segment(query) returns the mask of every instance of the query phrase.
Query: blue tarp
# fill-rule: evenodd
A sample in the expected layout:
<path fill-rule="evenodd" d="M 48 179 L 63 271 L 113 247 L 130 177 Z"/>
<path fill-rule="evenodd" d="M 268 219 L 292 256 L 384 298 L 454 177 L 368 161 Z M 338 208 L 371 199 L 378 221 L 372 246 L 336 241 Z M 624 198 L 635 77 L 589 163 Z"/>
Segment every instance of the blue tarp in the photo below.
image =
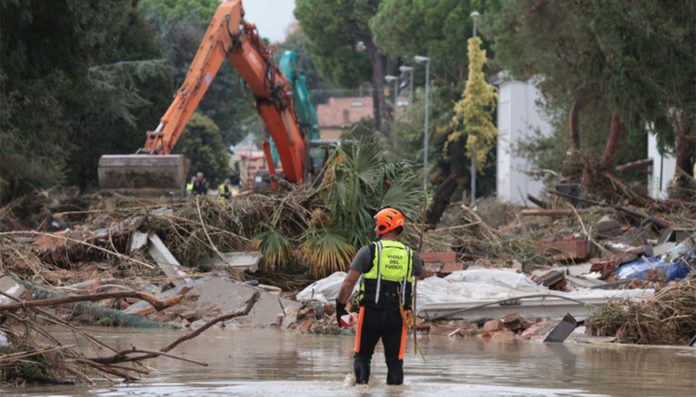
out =
<path fill-rule="evenodd" d="M 694 249 L 677 258 L 672 262 L 662 262 L 662 256 L 657 256 L 639 259 L 624 264 L 615 272 L 618 279 L 638 279 L 645 280 L 649 271 L 657 269 L 664 271 L 667 281 L 670 281 L 684 278 L 693 270 L 696 263 L 696 249 Z"/>

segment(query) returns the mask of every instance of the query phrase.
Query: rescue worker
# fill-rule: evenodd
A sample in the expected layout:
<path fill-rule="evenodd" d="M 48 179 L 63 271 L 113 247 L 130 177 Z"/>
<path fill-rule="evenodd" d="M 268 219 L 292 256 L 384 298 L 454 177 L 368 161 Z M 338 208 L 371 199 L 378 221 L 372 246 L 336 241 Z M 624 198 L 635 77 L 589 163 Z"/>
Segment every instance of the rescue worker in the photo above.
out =
<path fill-rule="evenodd" d="M 399 385 L 403 383 L 403 363 L 407 334 L 408 322 L 413 320 L 411 312 L 411 289 L 414 276 L 421 277 L 424 273 L 424 267 L 420 256 L 405 245 L 397 240 L 404 227 L 405 217 L 400 210 L 393 208 L 384 208 L 375 215 L 376 225 L 377 241 L 361 248 L 356 254 L 336 300 L 336 311 L 337 321 L 342 325 L 341 317 L 347 314 L 346 306 L 356 283 L 360 278 L 360 285 L 358 299 L 359 311 L 354 348 L 354 364 L 355 380 L 357 384 L 367 384 L 369 380 L 371 359 L 376 345 L 381 338 L 388 370 L 387 385 Z"/>
<path fill-rule="evenodd" d="M 190 182 L 187 183 L 185 188 L 185 192 L 187 195 L 191 195 L 193 194 L 193 190 L 194 184 L 196 180 L 196 176 L 193 176 L 190 181 Z"/>
<path fill-rule="evenodd" d="M 218 194 L 222 201 L 229 200 L 231 199 L 232 195 L 232 186 L 230 178 L 226 178 L 223 183 L 219 185 L 218 190 Z"/>
<path fill-rule="evenodd" d="M 193 186 L 192 193 L 194 195 L 206 195 L 208 190 L 207 183 L 203 173 L 202 172 L 198 172 L 193 182 Z"/>

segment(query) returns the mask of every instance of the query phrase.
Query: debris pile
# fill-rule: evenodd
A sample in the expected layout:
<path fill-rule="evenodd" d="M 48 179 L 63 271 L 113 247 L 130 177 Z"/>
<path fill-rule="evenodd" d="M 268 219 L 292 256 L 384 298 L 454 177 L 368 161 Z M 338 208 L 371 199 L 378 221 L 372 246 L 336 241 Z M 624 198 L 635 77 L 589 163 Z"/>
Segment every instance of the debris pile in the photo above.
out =
<path fill-rule="evenodd" d="M 614 336 L 618 342 L 642 344 L 673 344 L 686 345 L 696 334 L 696 275 L 678 283 L 673 283 L 662 289 L 652 298 L 643 302 L 621 301 L 612 301 L 605 305 L 594 315 L 588 321 L 588 326 L 593 335 Z"/>
<path fill-rule="evenodd" d="M 16 220 L 0 222 L 5 231 L 0 232 L 0 343 L 4 355 L 0 363 L 5 379 L 24 379 L 28 381 L 89 381 L 86 367 L 131 381 L 145 369 L 123 365 L 137 360 L 133 353 L 113 352 L 116 357 L 105 361 L 72 347 L 59 346 L 42 327 L 50 324 L 80 330 L 80 324 L 188 328 L 198 331 L 238 310 L 254 296 L 256 304 L 226 326 L 274 326 L 284 330 L 333 335 L 353 334 L 353 329 L 339 328 L 334 320 L 334 303 L 355 247 L 333 231 L 322 187 L 298 189 L 283 195 L 246 194 L 226 204 L 200 197 L 179 201 L 131 199 L 118 196 L 97 201 L 89 208 L 59 205 L 60 213 L 47 207 L 47 221 L 30 230 L 7 230 Z M 497 341 L 537 338 L 563 339 L 583 323 L 593 335 L 607 335 L 621 342 L 679 344 L 689 340 L 695 332 L 696 215 L 692 204 L 644 202 L 644 207 L 605 204 L 560 196 L 549 202 L 534 199 L 543 206 L 532 210 L 485 201 L 471 207 L 458 202 L 449 206 L 438 226 L 413 223 L 404 237 L 409 246 L 420 246 L 428 277 L 418 283 L 416 331 L 455 336 L 477 335 Z M 15 206 L 0 213 L 13 213 Z"/>

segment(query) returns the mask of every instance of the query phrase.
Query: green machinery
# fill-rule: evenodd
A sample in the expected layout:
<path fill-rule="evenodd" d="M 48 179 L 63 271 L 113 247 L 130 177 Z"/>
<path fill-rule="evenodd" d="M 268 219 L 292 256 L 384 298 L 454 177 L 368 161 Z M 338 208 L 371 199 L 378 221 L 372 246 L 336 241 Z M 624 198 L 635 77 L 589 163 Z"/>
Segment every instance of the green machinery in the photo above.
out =
<path fill-rule="evenodd" d="M 324 157 L 323 151 L 318 149 L 318 145 L 320 138 L 320 133 L 317 112 L 308 89 L 305 75 L 298 71 L 297 58 L 297 53 L 292 50 L 286 50 L 280 58 L 279 66 L 283 74 L 289 81 L 293 91 L 295 111 L 297 120 L 303 133 L 309 142 L 309 156 L 311 160 L 311 165 L 313 168 L 320 167 Z M 279 157 L 276 145 L 269 136 L 269 141 L 274 164 L 279 164 Z"/>

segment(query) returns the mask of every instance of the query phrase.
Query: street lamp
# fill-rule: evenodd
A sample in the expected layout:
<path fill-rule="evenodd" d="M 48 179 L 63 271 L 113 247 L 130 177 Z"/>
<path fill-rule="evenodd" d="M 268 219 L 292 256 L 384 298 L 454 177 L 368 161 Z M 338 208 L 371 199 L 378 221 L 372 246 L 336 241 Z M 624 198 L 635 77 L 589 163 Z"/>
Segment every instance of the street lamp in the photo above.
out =
<path fill-rule="evenodd" d="M 391 75 L 387 75 L 386 74 L 385 79 L 388 83 L 394 82 L 393 93 L 393 104 L 394 120 L 396 117 L 397 102 L 398 96 L 398 86 L 399 78 L 396 76 Z"/>
<path fill-rule="evenodd" d="M 471 204 L 473 205 L 476 195 L 476 148 L 474 144 L 474 152 L 471 158 L 471 177 L 470 175 L 471 183 L 471 188 L 470 186 L 471 194 Z M 473 11 L 470 15 L 473 21 L 473 37 L 477 37 L 477 22 L 480 17 L 480 13 L 477 11 Z"/>
<path fill-rule="evenodd" d="M 476 37 L 477 35 L 477 22 L 480 17 L 480 13 L 477 11 L 473 11 L 470 15 L 473 21 L 473 36 Z"/>
<path fill-rule="evenodd" d="M 399 67 L 399 69 L 402 73 L 403 74 L 408 73 L 410 78 L 409 88 L 410 94 L 409 106 L 413 103 L 414 90 L 413 83 L 413 76 L 414 68 L 409 66 L 403 65 Z"/>
<path fill-rule="evenodd" d="M 424 151 L 423 170 L 424 174 L 423 179 L 423 187 L 424 191 L 427 190 L 428 180 L 428 156 L 429 134 L 428 124 L 429 122 L 429 72 L 430 58 L 423 56 L 417 55 L 413 57 L 416 63 L 425 63 L 425 98 L 424 135 L 423 143 Z"/>

